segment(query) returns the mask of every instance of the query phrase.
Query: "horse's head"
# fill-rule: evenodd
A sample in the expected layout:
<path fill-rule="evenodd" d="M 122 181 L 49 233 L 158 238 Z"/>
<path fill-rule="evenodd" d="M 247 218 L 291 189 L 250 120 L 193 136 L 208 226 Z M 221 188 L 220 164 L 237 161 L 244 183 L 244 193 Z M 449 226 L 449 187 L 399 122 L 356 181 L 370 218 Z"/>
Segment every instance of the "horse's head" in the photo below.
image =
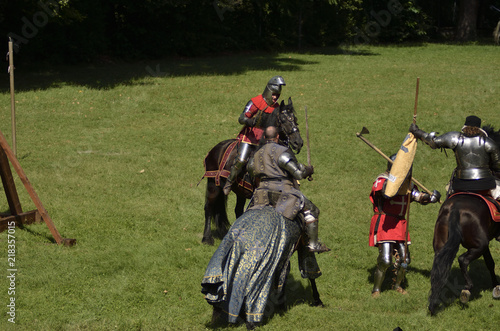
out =
<path fill-rule="evenodd" d="M 290 147 L 298 154 L 303 146 L 303 140 L 301 137 L 300 132 L 298 126 L 297 119 L 291 98 L 288 99 L 288 104 L 285 105 L 284 101 L 282 101 L 278 110 L 278 125 L 279 129 L 286 137 L 287 142 Z"/>

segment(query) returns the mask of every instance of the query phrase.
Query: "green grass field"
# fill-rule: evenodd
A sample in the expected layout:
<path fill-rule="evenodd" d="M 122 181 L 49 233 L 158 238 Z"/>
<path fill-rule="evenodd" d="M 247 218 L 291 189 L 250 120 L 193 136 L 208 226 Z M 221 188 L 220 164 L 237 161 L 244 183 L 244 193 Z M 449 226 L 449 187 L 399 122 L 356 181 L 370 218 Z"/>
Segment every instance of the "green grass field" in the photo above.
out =
<path fill-rule="evenodd" d="M 248 100 L 263 91 L 266 82 L 274 75 L 282 75 L 286 82 L 281 99 L 292 97 L 304 138 L 304 107 L 308 108 L 314 181 L 301 183 L 303 192 L 321 209 L 320 237 L 333 251 L 317 256 L 323 275 L 317 282 L 325 308 L 309 307 L 311 296 L 308 281 L 301 279 L 293 256 L 288 296 L 290 308 L 285 314 L 273 316 L 261 330 L 392 330 L 398 326 L 405 330 L 492 330 L 500 302 L 492 299 L 489 278 L 482 258 L 469 266 L 475 286 L 469 307 L 462 308 L 457 299 L 435 318 L 426 313 L 430 271 L 433 258 L 432 236 L 439 205 L 412 205 L 410 223 L 412 261 L 406 283 L 407 297 L 390 290 L 389 272 L 385 290 L 377 301 L 370 297 L 377 250 L 367 245 L 371 211 L 368 197 L 373 180 L 386 168 L 386 161 L 354 135 L 365 126 L 371 133 L 364 136 L 389 156 L 398 150 L 412 120 L 417 76 L 420 80 L 417 124 L 426 131 L 444 132 L 461 129 L 466 116 L 474 113 L 486 122 L 500 127 L 498 112 L 498 47 L 480 46 L 427 45 L 412 47 L 364 47 L 348 54 L 332 50 L 305 53 L 253 54 L 77 67 L 29 69 L 16 62 L 16 134 L 18 159 L 62 237 L 78 239 L 75 247 L 56 246 L 45 223 L 15 229 L 15 295 L 9 295 L 6 231 L 0 234 L 1 257 L 0 276 L 0 329 L 31 330 L 210 330 L 211 308 L 202 297 L 200 281 L 216 247 L 201 245 L 205 181 L 197 185 L 203 173 L 203 157 L 218 141 L 235 137 L 241 127 L 236 120 Z M 412 174 L 429 189 L 439 189 L 442 194 L 455 165 L 454 154 L 431 149 L 420 142 Z M 9 84 L 7 73 L 0 83 L 0 129 L 10 143 L 12 139 Z M 448 298 L 464 283 L 455 261 L 451 274 Z M 34 205 L 16 174 L 16 184 L 24 211 L 32 210 Z M 489 244 L 500 275 L 500 242 Z M 15 325 L 7 320 L 11 297 L 15 298 Z M 229 196 L 228 212 L 233 223 L 234 195 Z M 297 156 L 305 164 L 305 150 Z M 0 209 L 9 210 L 5 200 Z"/>

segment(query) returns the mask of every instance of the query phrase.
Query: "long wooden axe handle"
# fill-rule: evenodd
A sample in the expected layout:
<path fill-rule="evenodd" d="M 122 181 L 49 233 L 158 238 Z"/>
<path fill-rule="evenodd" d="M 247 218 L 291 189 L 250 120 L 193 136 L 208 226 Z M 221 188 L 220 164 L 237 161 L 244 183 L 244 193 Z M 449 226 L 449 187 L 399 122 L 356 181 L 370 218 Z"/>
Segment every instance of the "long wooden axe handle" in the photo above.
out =
<path fill-rule="evenodd" d="M 356 135 L 359 138 L 378 153 L 385 159 L 392 164 L 393 162 L 392 160 L 379 149 L 365 138 L 362 134 L 358 132 Z M 420 187 L 424 190 L 431 195 L 434 193 L 428 189 L 424 186 L 418 181 L 414 178 L 412 176 L 411 180 Z"/>
<path fill-rule="evenodd" d="M 307 160 L 308 166 L 311 166 L 311 154 L 310 147 L 309 130 L 308 117 L 307 106 L 305 106 L 305 118 L 306 136 L 306 144 Z M 308 180 L 311 181 L 313 180 L 312 176 L 310 176 L 309 175 Z"/>

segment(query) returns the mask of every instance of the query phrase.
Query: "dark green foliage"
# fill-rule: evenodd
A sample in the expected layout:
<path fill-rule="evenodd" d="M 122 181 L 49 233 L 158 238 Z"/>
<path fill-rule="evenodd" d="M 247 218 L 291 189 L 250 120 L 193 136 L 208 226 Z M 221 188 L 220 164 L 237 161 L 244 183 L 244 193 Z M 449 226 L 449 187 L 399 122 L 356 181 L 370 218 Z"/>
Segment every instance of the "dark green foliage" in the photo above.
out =
<path fill-rule="evenodd" d="M 190 56 L 249 50 L 270 51 L 336 46 L 342 44 L 420 42 L 439 37 L 439 30 L 456 26 L 458 11 L 454 1 L 449 1 L 373 0 L 369 1 L 355 0 L 340 1 L 334 0 L 282 0 L 278 1 L 260 0 L 245 1 L 239 0 L 153 0 L 138 1 L 130 0 L 26 0 L 4 1 L 0 1 L 0 34 L 5 37 L 5 49 L 9 36 L 15 41 L 18 61 L 26 62 L 72 63 L 114 59 L 149 59 L 175 55 Z M 500 0 L 482 1 L 478 23 L 480 29 L 490 36 L 493 28 L 500 17 L 500 13 L 490 9 L 489 5 L 500 7 Z"/>

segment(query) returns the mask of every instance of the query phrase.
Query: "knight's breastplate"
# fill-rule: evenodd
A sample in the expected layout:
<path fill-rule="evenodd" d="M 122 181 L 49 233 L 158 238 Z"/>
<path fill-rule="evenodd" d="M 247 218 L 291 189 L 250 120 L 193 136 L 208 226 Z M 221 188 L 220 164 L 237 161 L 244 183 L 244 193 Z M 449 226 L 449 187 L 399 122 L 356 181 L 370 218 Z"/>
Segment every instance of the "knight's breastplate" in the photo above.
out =
<path fill-rule="evenodd" d="M 484 138 L 477 136 L 479 137 L 462 137 L 457 145 L 455 149 L 455 153 L 457 164 L 457 177 L 461 179 L 481 179 L 491 177 L 492 173 L 489 166 L 490 158 L 488 153 L 485 148 L 485 142 Z"/>

